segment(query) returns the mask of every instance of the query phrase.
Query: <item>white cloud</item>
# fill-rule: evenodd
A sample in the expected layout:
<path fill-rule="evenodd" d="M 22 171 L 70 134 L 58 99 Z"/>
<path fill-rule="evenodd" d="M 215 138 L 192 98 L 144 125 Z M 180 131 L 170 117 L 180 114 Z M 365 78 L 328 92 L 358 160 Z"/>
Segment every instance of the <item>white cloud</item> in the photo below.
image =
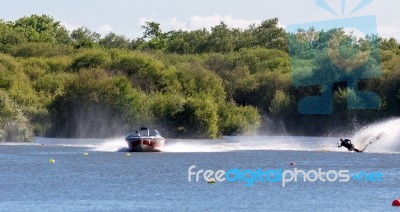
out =
<path fill-rule="evenodd" d="M 388 38 L 393 37 L 399 40 L 400 36 L 400 30 L 394 26 L 390 26 L 380 25 L 382 26 L 378 26 L 378 28 L 377 28 L 379 36 L 383 37 L 384 38 Z"/>
<path fill-rule="evenodd" d="M 113 28 L 110 25 L 106 24 L 104 24 L 104 25 L 98 28 L 95 32 L 96 32 L 102 35 L 105 35 L 111 32 L 112 30 L 113 32 Z M 81 27 L 83 27 L 83 25 L 76 25 L 63 22 L 63 23 L 60 24 L 65 27 L 69 32 L 73 32 L 72 31 L 77 29 Z"/>
<path fill-rule="evenodd" d="M 65 23 L 61 23 L 61 25 L 65 27 L 69 32 L 72 32 L 74 30 L 80 28 L 78 27 L 82 27 L 80 25 L 76 25 L 67 23 L 63 22 Z"/>
<path fill-rule="evenodd" d="M 254 24 L 258 24 L 262 22 L 259 20 L 249 20 L 237 18 L 234 18 L 230 16 L 223 16 L 215 15 L 213 16 L 208 16 L 204 17 L 200 16 L 194 16 L 190 18 L 188 22 L 185 23 L 186 28 L 190 30 L 193 29 L 206 28 L 208 29 L 219 24 L 222 21 L 228 25 L 229 26 L 235 28 L 239 28 L 243 29 L 248 27 L 249 25 Z"/>
<path fill-rule="evenodd" d="M 145 22 L 150 21 L 155 21 L 150 19 L 149 19 L 145 17 L 141 17 L 139 21 L 139 22 L 141 26 L 145 25 Z"/>
<path fill-rule="evenodd" d="M 110 33 L 112 30 L 113 32 L 113 29 L 110 25 L 106 24 L 104 24 L 104 25 L 96 30 L 97 32 L 103 35 Z"/>
<path fill-rule="evenodd" d="M 215 15 L 211 16 L 194 16 L 190 17 L 188 21 L 181 21 L 176 18 L 171 18 L 164 22 L 159 22 L 161 26 L 164 31 L 175 30 L 184 30 L 188 31 L 193 30 L 207 28 L 205 29 L 210 29 L 215 26 L 220 24 L 220 22 L 223 22 L 229 26 L 227 27 L 244 29 L 249 27 L 252 24 L 260 24 L 262 20 L 251 20 L 245 19 L 235 18 L 231 16 L 226 16 Z M 141 25 L 144 25 L 146 21 L 155 21 L 142 16 L 139 21 Z M 278 25 L 281 26 L 283 25 Z"/>

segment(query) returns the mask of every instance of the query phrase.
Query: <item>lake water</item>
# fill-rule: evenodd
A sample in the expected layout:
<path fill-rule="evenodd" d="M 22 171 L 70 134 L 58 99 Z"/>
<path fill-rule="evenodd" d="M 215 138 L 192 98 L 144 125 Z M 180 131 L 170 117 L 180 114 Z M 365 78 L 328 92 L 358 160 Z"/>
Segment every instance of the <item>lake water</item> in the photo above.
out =
<path fill-rule="evenodd" d="M 126 145 L 123 138 L 109 139 L 62 139 L 36 138 L 33 144 L 0 144 L 0 211 L 140 211 L 144 210 L 171 211 L 237 211 L 241 210 L 254 211 L 384 211 L 400 209 L 390 206 L 393 200 L 400 197 L 399 138 L 374 143 L 365 153 L 352 153 L 336 147 L 337 138 L 329 137 L 262 136 L 258 137 L 229 137 L 218 140 L 167 140 L 167 146 L 162 153 L 131 153 L 131 157 L 126 155 Z M 351 173 L 370 172 L 379 172 L 383 174 L 383 182 L 371 182 L 352 180 L 348 182 L 288 182 L 284 188 L 281 183 L 257 182 L 247 187 L 245 182 L 218 182 L 210 184 L 203 180 L 196 182 L 188 182 L 188 168 L 193 165 L 197 165 L 195 170 L 230 170 L 235 168 L 256 170 L 260 168 L 264 170 L 281 168 L 285 170 L 301 169 L 306 171 L 320 168 L 325 171 L 347 169 Z M 363 136 L 354 139 L 355 146 L 365 143 Z M 49 163 L 49 159 L 54 159 L 56 163 Z M 295 167 L 290 166 L 291 161 L 295 163 Z"/>

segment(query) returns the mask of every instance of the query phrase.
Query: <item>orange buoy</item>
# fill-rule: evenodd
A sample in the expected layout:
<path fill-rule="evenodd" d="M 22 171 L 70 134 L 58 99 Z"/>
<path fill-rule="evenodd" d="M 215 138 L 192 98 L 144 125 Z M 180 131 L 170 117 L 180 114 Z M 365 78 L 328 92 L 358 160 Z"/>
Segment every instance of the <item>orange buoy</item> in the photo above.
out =
<path fill-rule="evenodd" d="M 393 199 L 392 206 L 395 206 L 400 207 L 400 199 L 395 199 L 394 201 Z"/>

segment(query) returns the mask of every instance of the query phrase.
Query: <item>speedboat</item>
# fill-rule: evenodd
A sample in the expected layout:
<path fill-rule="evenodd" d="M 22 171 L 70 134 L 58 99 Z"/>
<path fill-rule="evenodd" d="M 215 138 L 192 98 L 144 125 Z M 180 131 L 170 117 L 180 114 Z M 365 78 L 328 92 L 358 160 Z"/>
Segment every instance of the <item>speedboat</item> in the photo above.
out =
<path fill-rule="evenodd" d="M 140 130 L 136 130 L 134 131 L 128 132 L 125 139 L 128 143 L 129 151 L 134 152 L 160 152 L 162 147 L 165 145 L 165 140 L 157 130 L 144 127 L 143 126 Z"/>

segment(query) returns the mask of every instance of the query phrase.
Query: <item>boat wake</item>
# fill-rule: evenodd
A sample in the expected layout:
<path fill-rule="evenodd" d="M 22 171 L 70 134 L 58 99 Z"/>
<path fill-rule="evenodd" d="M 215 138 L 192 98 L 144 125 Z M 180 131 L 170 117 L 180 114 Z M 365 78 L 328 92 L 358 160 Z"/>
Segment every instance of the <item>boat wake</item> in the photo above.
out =
<path fill-rule="evenodd" d="M 160 148 L 162 152 L 176 153 L 183 152 L 181 153 L 198 152 L 223 152 L 247 150 L 276 150 L 299 151 L 336 151 L 336 138 L 328 137 L 304 137 L 282 136 L 228 136 L 222 139 L 167 139 L 165 147 Z M 114 139 L 107 139 L 101 142 L 99 142 L 91 148 L 93 151 L 112 152 L 125 152 L 129 150 L 126 145 L 124 138 L 116 138 Z"/>
<path fill-rule="evenodd" d="M 167 140 L 166 145 L 162 148 L 161 149 L 162 152 L 223 152 L 228 150 L 224 147 L 224 143 L 220 140 L 213 140 L 202 139 L 198 140 L 190 139 L 186 140 L 180 139 L 169 139 L 171 140 Z"/>
<path fill-rule="evenodd" d="M 334 146 L 332 141 L 336 138 L 307 137 L 277 136 L 234 136 L 232 137 L 225 137 L 224 139 L 210 140 L 205 139 L 199 140 L 180 140 L 176 139 L 167 141 L 166 145 L 162 151 L 165 152 L 225 152 L 230 151 L 253 150 L 276 150 L 299 151 L 334 151 Z"/>
<path fill-rule="evenodd" d="M 110 152 L 128 152 L 129 150 L 123 137 L 119 138 L 106 139 L 103 141 L 97 144 L 93 149 L 93 151 Z"/>
<path fill-rule="evenodd" d="M 318 137 L 296 136 L 228 136 L 221 139 L 167 139 L 166 144 L 160 151 L 169 153 L 178 152 L 223 152 L 247 150 L 273 150 L 296 151 L 313 151 L 336 152 L 349 152 L 344 148 L 337 148 L 337 145 L 339 137 Z M 350 138 L 355 147 L 366 152 L 373 153 L 400 153 L 400 118 L 385 121 L 369 125 L 364 127 L 358 131 Z M 35 144 L 48 145 L 52 145 L 72 147 L 82 147 L 87 148 L 91 151 L 112 152 L 126 152 L 129 150 L 125 141 L 124 137 L 109 139 L 65 139 L 37 138 Z"/>

